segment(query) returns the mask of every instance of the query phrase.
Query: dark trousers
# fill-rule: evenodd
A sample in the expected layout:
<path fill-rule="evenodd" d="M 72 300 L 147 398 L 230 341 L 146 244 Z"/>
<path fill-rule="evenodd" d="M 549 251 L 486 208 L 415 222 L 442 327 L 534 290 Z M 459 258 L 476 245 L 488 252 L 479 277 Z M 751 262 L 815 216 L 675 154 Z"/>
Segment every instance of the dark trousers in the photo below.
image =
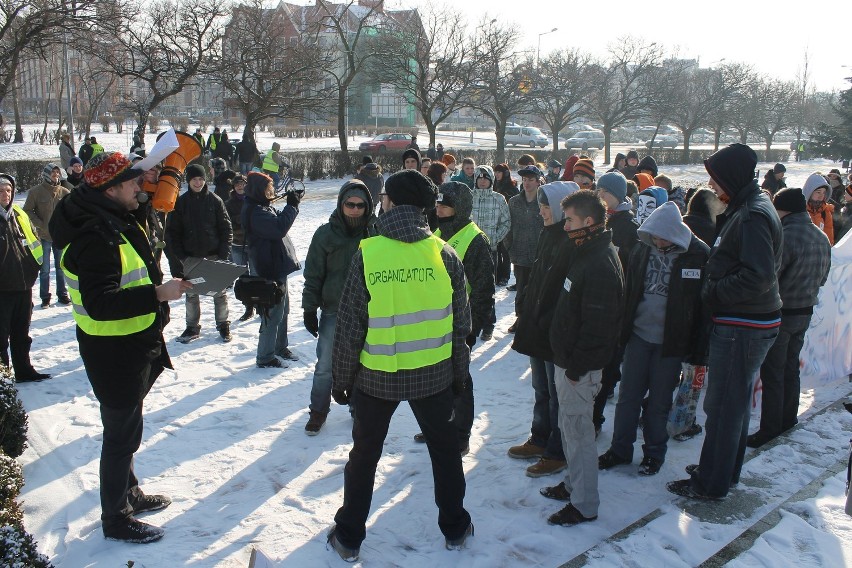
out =
<path fill-rule="evenodd" d="M 704 409 L 707 416 L 705 424 L 705 438 L 700 457 L 698 475 L 691 479 L 695 490 L 713 497 L 724 497 L 732 484 L 738 483 L 744 459 L 749 423 L 750 411 L 755 377 L 778 333 L 777 329 L 754 329 L 731 326 L 714 325 L 710 340 L 707 386 Z"/>
<path fill-rule="evenodd" d="M 763 388 L 760 433 L 774 437 L 796 425 L 798 412 L 800 393 L 800 375 L 799 356 L 804 343 L 804 337 L 810 323 L 812 315 L 783 315 L 777 338 L 767 354 L 760 371 Z"/>
<path fill-rule="evenodd" d="M 593 412 L 593 421 L 596 428 L 600 428 L 605 421 L 604 410 L 608 399 L 614 392 L 615 387 L 621 379 L 621 368 L 624 357 L 625 350 L 624 346 L 619 346 L 616 351 L 613 358 L 610 362 L 602 371 L 602 375 L 601 388 L 595 398 Z"/>
<path fill-rule="evenodd" d="M 519 315 L 518 309 L 517 298 L 525 288 L 529 281 L 532 267 L 514 265 L 515 280 L 516 288 L 515 313 Z"/>
<path fill-rule="evenodd" d="M 131 516 L 133 511 L 132 502 L 142 495 L 133 469 L 134 455 L 141 443 L 143 429 L 142 404 L 130 408 L 115 408 L 100 406 L 103 429 L 103 439 L 100 464 L 100 493 L 102 512 L 102 525 L 107 527 L 121 523 Z"/>
<path fill-rule="evenodd" d="M 31 296 L 31 290 L 16 292 L 3 292 L 3 297 L 0 303 L 0 358 L 5 366 L 9 366 L 10 362 L 16 374 L 23 377 L 34 373 L 30 359 L 30 347 L 32 342 L 29 333 L 33 306 Z M 8 352 L 11 347 L 11 361 Z"/>
<path fill-rule="evenodd" d="M 453 412 L 453 424 L 456 426 L 458 439 L 460 448 L 467 446 L 469 440 L 474 418 L 474 398 L 472 378 L 468 372 L 467 380 L 461 395 L 454 397 Z"/>
<path fill-rule="evenodd" d="M 336 534 L 342 544 L 351 548 L 359 548 L 366 535 L 366 523 L 370 510 L 377 466 L 388 431 L 390 421 L 400 401 L 383 400 L 356 390 L 354 396 L 357 411 L 353 424 L 353 447 L 344 470 L 344 498 L 342 507 L 335 514 Z M 439 510 L 438 525 L 444 536 L 449 539 L 461 538 L 471 521 L 469 513 L 463 507 L 466 486 L 455 426 L 450 420 L 453 410 L 453 394 L 451 388 L 427 398 L 407 401 L 425 437 L 432 464 L 435 500 Z"/>
<path fill-rule="evenodd" d="M 493 304 L 490 312 L 489 321 L 483 325 L 483 329 L 492 332 L 496 323 L 496 308 Z M 496 269 L 498 253 L 497 251 L 491 251 L 493 265 L 495 266 L 495 273 Z M 475 333 L 478 330 L 474 330 Z"/>
<path fill-rule="evenodd" d="M 562 436 L 559 425 L 559 400 L 555 380 L 555 367 L 554 363 L 530 356 L 531 381 L 534 391 L 534 398 L 533 419 L 531 427 L 531 440 L 534 445 L 545 448 L 542 458 L 565 461 L 565 457 Z"/>
<path fill-rule="evenodd" d="M 511 262 L 508 251 L 508 250 L 502 241 L 498 243 L 497 252 L 497 259 L 495 263 L 495 278 L 496 282 L 508 282 L 511 272 Z"/>

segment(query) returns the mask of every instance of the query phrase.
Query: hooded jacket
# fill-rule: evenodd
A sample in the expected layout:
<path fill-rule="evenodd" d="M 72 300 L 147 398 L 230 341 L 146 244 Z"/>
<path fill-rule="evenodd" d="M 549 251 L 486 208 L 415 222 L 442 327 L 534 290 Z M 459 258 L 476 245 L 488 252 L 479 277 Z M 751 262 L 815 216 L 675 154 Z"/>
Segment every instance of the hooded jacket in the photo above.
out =
<path fill-rule="evenodd" d="M 744 320 L 747 327 L 776 322 L 780 316 L 781 301 L 779 293 L 777 274 L 781 261 L 783 239 L 780 220 L 769 198 L 762 192 L 753 176 L 757 158 L 753 150 L 744 144 L 733 144 L 710 156 L 705 162 L 705 169 L 730 199 L 727 210 L 716 218 L 717 233 L 706 268 L 702 297 L 711 309 L 715 323 L 734 325 L 734 319 Z"/>
<path fill-rule="evenodd" d="M 299 212 L 298 208 L 286 204 L 279 212 L 273 208 L 263 193 L 263 189 L 248 184 L 246 188 L 246 201 L 243 207 L 241 219 L 247 247 L 250 265 L 258 276 L 283 284 L 287 276 L 300 268 L 295 252 L 289 239 L 285 239 Z"/>
<path fill-rule="evenodd" d="M 633 249 L 638 242 L 637 233 L 639 226 L 630 208 L 629 203 L 625 202 L 624 204 L 620 204 L 618 209 L 607 218 L 606 226 L 612 233 L 612 243 L 616 247 L 617 253 L 623 269 L 626 271 L 628 266 L 628 260 Z"/>
<path fill-rule="evenodd" d="M 182 262 L 189 257 L 216 257 L 223 260 L 228 258 L 233 237 L 232 226 L 223 201 L 216 195 L 210 191 L 206 183 L 199 192 L 188 190 L 177 198 L 174 211 L 169 215 L 166 230 L 166 242 L 173 255 Z"/>
<path fill-rule="evenodd" d="M 368 189 L 358 182 L 348 182 L 342 186 L 337 199 L 337 206 L 330 216 L 328 222 L 320 226 L 313 235 L 305 261 L 304 273 L 304 286 L 302 296 L 302 307 L 305 312 L 315 312 L 320 309 L 325 314 L 336 314 L 341 299 L 344 283 L 353 257 L 362 239 L 375 235 L 375 218 L 373 211 L 373 203 Z M 348 225 L 344 217 L 343 204 L 344 197 L 352 195 L 351 191 L 363 188 L 358 194 L 365 202 L 367 207 L 364 213 L 365 224 L 354 229 Z"/>
<path fill-rule="evenodd" d="M 153 324 L 143 331 L 125 336 L 91 336 L 77 328 L 77 337 L 81 357 L 96 397 L 104 406 L 118 408 L 133 407 L 142 401 L 164 368 L 172 368 L 161 331 L 168 321 L 168 303 L 157 301 L 155 286 L 162 284 L 162 273 L 153 256 L 147 236 L 129 212 L 123 210 L 101 192 L 96 191 L 83 184 L 59 203 L 50 222 L 55 248 L 64 249 L 62 265 L 78 277 L 83 306 L 92 318 L 104 320 L 126 319 L 154 312 L 158 315 Z M 123 236 L 144 261 L 152 284 L 120 289 L 121 263 L 118 246 Z"/>
<path fill-rule="evenodd" d="M 372 202 L 374 205 L 380 202 L 379 195 L 383 190 L 385 181 L 381 167 L 377 164 L 371 163 L 365 165 L 358 174 L 356 174 L 353 179 L 361 180 L 369 190 Z"/>
<path fill-rule="evenodd" d="M 656 186 L 651 186 L 641 191 L 638 197 L 637 202 L 636 218 L 640 226 L 655 209 L 667 202 L 667 192 L 664 188 Z"/>
<path fill-rule="evenodd" d="M 817 304 L 819 290 L 826 282 L 831 264 L 831 246 L 826 235 L 813 224 L 805 212 L 787 214 L 781 221 L 784 238 L 781 266 L 778 273 L 779 291 L 783 303 L 782 314 L 798 315 L 813 313 L 813 306 Z"/>
<path fill-rule="evenodd" d="M 828 198 L 830 191 L 830 186 L 825 177 L 817 173 L 813 173 L 807 179 L 803 186 L 802 191 L 807 202 L 807 210 L 813 223 L 827 236 L 832 246 L 835 244 L 834 233 L 834 225 L 833 221 L 834 205 L 829 202 Z M 814 191 L 822 187 L 825 187 L 825 198 L 819 205 L 813 205 L 811 198 Z"/>
<path fill-rule="evenodd" d="M 40 238 L 49 241 L 53 241 L 48 226 L 49 222 L 56 206 L 63 197 L 69 193 L 69 189 L 61 185 L 61 179 L 59 185 L 53 185 L 51 174 L 52 170 L 58 166 L 51 163 L 45 166 L 42 173 L 43 181 L 28 191 L 23 208 L 29 216 L 32 224 L 37 230 Z"/>
<path fill-rule="evenodd" d="M 559 294 L 567 272 L 569 256 L 574 247 L 564 230 L 563 223 L 564 216 L 561 206 L 562 199 L 580 189 L 575 182 L 563 182 L 559 181 L 541 186 L 538 190 L 545 195 L 551 210 L 553 223 L 543 228 L 538 242 L 535 260 L 532 267 L 527 285 L 518 295 L 516 301 L 516 310 L 518 314 L 518 321 L 512 348 L 522 354 L 548 361 L 554 361 L 549 339 L 549 331 Z"/>
<path fill-rule="evenodd" d="M 722 210 L 721 204 L 713 191 L 705 188 L 697 190 L 689 201 L 686 214 L 683 218 L 683 221 L 697 237 L 709 246 L 713 245 L 716 229 L 715 218 L 717 213 L 716 209 Z"/>
<path fill-rule="evenodd" d="M 667 202 L 653 212 L 638 231 L 640 243 L 631 254 L 625 277 L 625 315 L 621 338 L 622 344 L 626 344 L 634 332 L 647 342 L 662 344 L 662 357 L 681 357 L 692 364 L 704 364 L 708 338 L 708 315 L 702 308 L 701 291 L 704 268 L 710 253 L 709 247 L 694 235 L 682 221 L 679 210 L 674 202 Z M 673 249 L 665 252 L 658 250 L 651 238 L 655 236 L 673 242 Z"/>
<path fill-rule="evenodd" d="M 579 155 L 572 155 L 567 158 L 564 164 L 560 181 L 573 181 L 573 169 L 574 165 L 579 159 Z"/>
<path fill-rule="evenodd" d="M 40 266 L 24 242 L 25 236 L 21 228 L 17 213 L 11 208 L 14 203 L 15 190 L 13 184 L 12 198 L 8 206 L 0 210 L 0 292 L 25 292 L 31 290 L 39 273 Z"/>
<path fill-rule="evenodd" d="M 498 245 L 506 236 L 510 229 L 511 222 L 508 203 L 504 198 L 490 187 L 485 189 L 480 189 L 473 185 L 471 207 L 468 213 L 468 218 L 474 221 L 481 230 L 486 234 L 491 251 L 496 250 Z M 493 185 L 493 173 L 490 168 L 481 166 L 479 167 L 486 168 Z M 458 210 L 455 216 L 459 216 Z"/>
<path fill-rule="evenodd" d="M 567 379 L 577 381 L 584 374 L 594 370 L 602 369 L 613 359 L 618 341 L 623 311 L 624 287 L 622 269 L 615 250 L 611 243 L 611 231 L 604 230 L 573 250 L 559 296 L 549 332 L 550 346 L 553 351 L 553 362 L 564 369 Z"/>
<path fill-rule="evenodd" d="M 761 188 L 769 191 L 773 196 L 781 189 L 786 188 L 786 184 L 784 178 L 779 180 L 775 178 L 775 173 L 774 169 L 769 169 L 764 176 Z"/>
<path fill-rule="evenodd" d="M 477 336 L 486 325 L 490 325 L 491 313 L 494 307 L 494 296 L 495 290 L 492 248 L 486 235 L 479 234 L 471 242 L 462 260 L 467 281 L 470 286 L 469 297 L 472 327 L 472 335 Z M 505 206 L 504 199 L 490 190 L 476 190 L 472 191 L 463 184 L 448 182 L 440 186 L 439 193 L 451 195 L 455 213 L 451 219 L 437 217 L 441 240 L 449 242 L 456 233 L 475 221 L 471 219 L 472 203 L 477 191 L 488 191 Z"/>
<path fill-rule="evenodd" d="M 620 168 L 616 167 L 620 160 L 622 160 L 626 163 L 626 155 L 618 152 L 615 157 L 613 161 L 614 166 L 605 172 L 607 173 L 616 171 L 621 172 Z"/>
<path fill-rule="evenodd" d="M 650 155 L 646 155 L 637 165 L 637 172 L 640 172 L 644 170 L 648 170 L 651 171 L 651 176 L 655 178 L 658 174 L 658 167 L 654 157 Z"/>

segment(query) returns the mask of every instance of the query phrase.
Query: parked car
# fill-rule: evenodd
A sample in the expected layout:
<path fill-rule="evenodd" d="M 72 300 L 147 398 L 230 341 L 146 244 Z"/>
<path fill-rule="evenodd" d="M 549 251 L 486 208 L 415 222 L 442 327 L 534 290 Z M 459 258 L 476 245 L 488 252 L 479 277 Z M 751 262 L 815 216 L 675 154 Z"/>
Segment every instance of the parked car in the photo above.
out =
<path fill-rule="evenodd" d="M 371 140 L 363 142 L 359 145 L 359 151 L 366 152 L 376 152 L 383 153 L 389 150 L 404 150 L 411 143 L 411 135 L 406 133 L 389 133 L 387 134 L 381 134 L 376 136 Z"/>
<path fill-rule="evenodd" d="M 514 146 L 523 145 L 532 148 L 539 146 L 543 148 L 547 146 L 550 140 L 539 128 L 526 126 L 526 127 L 514 125 L 515 126 L 507 126 L 505 132 L 505 144 Z"/>
<path fill-rule="evenodd" d="M 605 138 L 603 132 L 598 130 L 590 131 L 579 131 L 570 138 L 566 140 L 565 145 L 566 149 L 578 148 L 585 150 L 594 147 L 594 148 L 603 149 L 605 142 Z"/>
<path fill-rule="evenodd" d="M 680 143 L 679 139 L 675 136 L 669 135 L 658 135 L 653 141 L 653 147 L 656 148 L 674 148 Z M 649 141 L 644 142 L 644 146 L 650 149 L 652 146 L 652 140 L 647 140 Z"/>

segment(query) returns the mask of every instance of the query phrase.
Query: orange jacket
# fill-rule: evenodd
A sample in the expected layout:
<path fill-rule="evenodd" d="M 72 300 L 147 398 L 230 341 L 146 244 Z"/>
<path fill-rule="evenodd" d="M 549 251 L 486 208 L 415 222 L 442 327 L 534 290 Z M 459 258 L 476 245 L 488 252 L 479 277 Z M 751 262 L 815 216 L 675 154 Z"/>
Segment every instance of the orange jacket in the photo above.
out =
<path fill-rule="evenodd" d="M 814 224 L 827 235 L 832 247 L 835 243 L 833 221 L 832 215 L 834 211 L 834 205 L 824 203 L 815 209 L 808 204 L 808 212 Z"/>

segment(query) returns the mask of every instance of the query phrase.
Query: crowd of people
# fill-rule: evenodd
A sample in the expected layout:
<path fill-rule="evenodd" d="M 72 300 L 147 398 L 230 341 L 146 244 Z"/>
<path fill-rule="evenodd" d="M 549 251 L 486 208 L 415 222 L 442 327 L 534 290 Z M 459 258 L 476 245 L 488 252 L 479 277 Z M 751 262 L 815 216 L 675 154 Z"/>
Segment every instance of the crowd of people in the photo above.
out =
<path fill-rule="evenodd" d="M 537 478 L 565 472 L 563 481 L 540 488 L 544 497 L 565 503 L 547 522 L 565 526 L 594 521 L 599 514 L 598 471 L 631 464 L 639 426 L 644 440 L 638 474 L 652 477 L 664 467 L 669 436 L 667 426 L 674 390 L 690 368 L 707 368 L 706 425 L 693 424 L 683 438 L 706 433 L 699 461 L 687 468 L 688 478 L 667 484 L 670 491 L 686 498 L 720 500 L 738 483 L 746 446 L 760 447 L 796 425 L 799 399 L 799 356 L 820 287 L 827 281 L 832 246 L 850 227 L 852 191 L 838 170 L 810 175 L 802 188 L 786 188 L 784 164 L 776 164 L 759 186 L 755 151 L 735 143 L 705 160 L 710 188 L 680 188 L 660 171 L 652 155 L 618 154 L 611 169 L 599 175 L 588 155 L 539 163 L 529 154 L 518 159 L 516 182 L 509 164 L 482 165 L 431 146 L 425 158 L 413 144 L 401 155 L 402 170 L 388 177 L 369 155 L 339 191 L 333 213 L 312 237 L 304 264 L 303 325 L 318 340 L 306 435 L 318 435 L 334 402 L 350 407 L 353 445 L 344 473 L 344 498 L 327 541 L 344 560 L 355 560 L 365 536 L 375 472 L 392 416 L 401 401 L 408 401 L 420 428 L 413 441 L 427 444 L 432 463 L 440 527 L 449 549 L 462 548 L 475 529 L 464 504 L 465 482 L 461 459 L 467 452 L 476 409 L 469 350 L 494 338 L 496 286 L 515 291 L 512 349 L 529 358 L 533 399 L 529 439 L 508 449 L 508 457 L 531 461 L 525 474 Z M 223 156 L 227 133 L 207 141 L 210 169 L 191 163 L 185 172 L 186 189 L 165 221 L 142 196 L 159 172 L 132 168 L 139 155 L 105 151 L 90 138 L 86 154 L 44 166 L 42 183 L 30 189 L 23 207 L 14 204 L 15 179 L 0 173 L 0 285 L 8 298 L 0 309 L 0 354 L 19 382 L 47 379 L 30 364 L 31 289 L 39 275 L 42 309 L 51 307 L 51 255 L 58 303 L 72 305 L 81 357 L 100 405 L 104 432 L 100 471 L 103 532 L 108 539 L 147 543 L 163 537 L 163 530 L 135 519 L 136 513 L 166 508 L 169 497 L 142 493 L 133 471 L 133 456 L 141 441 L 143 400 L 162 370 L 171 366 L 163 334 L 170 302 L 186 296 L 186 329 L 176 340 L 185 344 L 201 337 L 200 299 L 183 275 L 188 259 L 229 260 L 278 288 L 275 303 L 248 307 L 240 320 L 261 316 L 256 366 L 281 369 L 297 356 L 288 348 L 289 276 L 301 268 L 288 236 L 299 214 L 301 194 L 287 193 L 283 207 L 275 208 L 275 179 L 283 160 L 275 146 L 262 158 L 255 150 L 239 173 L 229 168 L 238 152 Z M 611 442 L 602 456 L 595 451 L 607 401 L 620 381 Z M 213 295 L 215 326 L 222 341 L 231 341 L 227 289 Z M 751 393 L 758 370 L 764 386 L 760 430 L 748 435 Z M 173 279 L 164 282 L 159 258 L 165 253 Z"/>

